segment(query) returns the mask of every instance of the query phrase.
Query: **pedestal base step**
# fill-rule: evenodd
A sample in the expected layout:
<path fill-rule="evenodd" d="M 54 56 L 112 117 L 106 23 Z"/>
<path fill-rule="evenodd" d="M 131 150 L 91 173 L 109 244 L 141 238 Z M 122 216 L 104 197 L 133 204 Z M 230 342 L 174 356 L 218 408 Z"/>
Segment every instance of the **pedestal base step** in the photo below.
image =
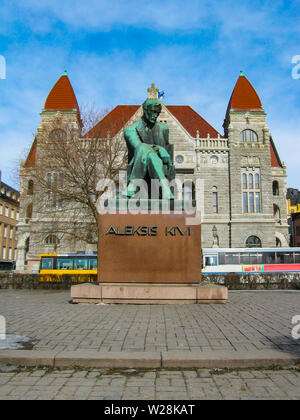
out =
<path fill-rule="evenodd" d="M 188 284 L 162 284 L 141 283 L 137 284 L 127 283 L 108 283 L 96 285 L 94 284 L 86 283 L 84 284 L 71 286 L 71 295 L 73 303 L 121 303 L 144 304 L 149 304 L 198 303 L 226 303 L 228 296 L 228 291 L 227 287 L 214 285 Z"/>

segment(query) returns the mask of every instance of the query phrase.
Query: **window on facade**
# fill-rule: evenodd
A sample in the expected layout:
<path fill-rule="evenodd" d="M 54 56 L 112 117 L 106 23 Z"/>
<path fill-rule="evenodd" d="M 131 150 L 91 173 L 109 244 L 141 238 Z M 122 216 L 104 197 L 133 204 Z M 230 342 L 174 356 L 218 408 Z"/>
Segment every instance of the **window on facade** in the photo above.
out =
<path fill-rule="evenodd" d="M 29 180 L 28 182 L 27 191 L 27 195 L 33 195 L 33 193 L 34 185 L 33 180 Z"/>
<path fill-rule="evenodd" d="M 0 215 L 4 214 L 3 213 L 3 206 L 4 205 L 0 204 Z"/>
<path fill-rule="evenodd" d="M 47 198 L 51 208 L 53 209 L 62 210 L 63 205 L 63 201 L 61 197 L 61 192 L 63 188 L 63 176 L 62 174 L 54 173 L 48 173 L 47 176 L 47 186 L 48 184 Z"/>
<path fill-rule="evenodd" d="M 273 195 L 274 196 L 278 196 L 279 194 L 279 186 L 278 181 L 273 181 L 272 185 Z"/>
<path fill-rule="evenodd" d="M 260 179 L 260 173 L 259 168 L 252 169 L 251 171 L 245 168 L 242 171 L 242 197 L 243 213 L 261 213 L 261 200 Z"/>
<path fill-rule="evenodd" d="M 240 141 L 247 142 L 258 142 L 258 137 L 255 131 L 248 129 L 246 129 L 240 133 Z"/>
<path fill-rule="evenodd" d="M 57 236 L 53 234 L 48 235 L 45 239 L 45 244 L 48 245 L 57 245 L 59 244 L 59 240 Z"/>
<path fill-rule="evenodd" d="M 7 225 L 4 225 L 3 233 L 3 237 L 6 238 L 7 238 L 7 227 L 8 229 Z"/>
<path fill-rule="evenodd" d="M 218 213 L 218 194 L 217 187 L 213 187 L 212 195 L 213 201 L 213 213 Z"/>
<path fill-rule="evenodd" d="M 249 179 L 249 189 L 253 189 L 253 174 L 251 173 L 248 175 Z"/>
<path fill-rule="evenodd" d="M 280 215 L 280 211 L 279 207 L 275 204 L 273 204 L 273 216 L 275 220 L 276 223 L 280 223 L 281 216 Z"/>
<path fill-rule="evenodd" d="M 4 214 L 7 218 L 9 214 L 9 209 L 6 205 L 5 209 L 5 213 Z"/>
<path fill-rule="evenodd" d="M 27 206 L 26 211 L 26 215 L 25 222 L 28 223 L 29 223 L 29 222 L 32 217 L 32 203 L 31 203 Z"/>
<path fill-rule="evenodd" d="M 6 259 L 6 248 L 4 245 L 2 248 L 2 257 L 0 258 L 5 259 Z"/>
<path fill-rule="evenodd" d="M 246 247 L 249 248 L 258 248 L 262 246 L 261 244 L 261 240 L 256 236 L 249 236 L 246 241 Z"/>
<path fill-rule="evenodd" d="M 242 176 L 242 187 L 243 189 L 247 189 L 248 187 L 247 178 L 247 174 L 243 173 Z"/>
<path fill-rule="evenodd" d="M 248 194 L 247 192 L 243 192 L 243 211 L 244 213 L 248 213 L 249 212 L 248 208 L 249 210 L 248 201 Z"/>
<path fill-rule="evenodd" d="M 189 201 L 193 199 L 194 191 L 194 183 L 190 180 L 188 180 L 184 182 L 182 192 L 183 190 L 183 199 Z"/>

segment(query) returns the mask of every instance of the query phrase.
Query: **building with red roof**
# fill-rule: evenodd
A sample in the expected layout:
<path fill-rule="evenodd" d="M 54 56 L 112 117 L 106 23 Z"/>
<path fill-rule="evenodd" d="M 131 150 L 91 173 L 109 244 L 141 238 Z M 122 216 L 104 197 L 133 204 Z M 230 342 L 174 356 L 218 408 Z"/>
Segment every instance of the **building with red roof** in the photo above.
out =
<path fill-rule="evenodd" d="M 188 179 L 194 182 L 200 178 L 204 183 L 204 195 L 201 199 L 203 215 L 202 232 L 202 247 L 218 246 L 222 248 L 288 246 L 288 231 L 285 196 L 286 192 L 286 169 L 278 153 L 266 122 L 266 114 L 258 94 L 245 75 L 241 72 L 233 89 L 225 114 L 223 126 L 224 132 L 220 133 L 190 106 L 182 105 L 165 105 L 161 100 L 162 110 L 158 119 L 162 123 L 167 124 L 169 129 L 169 140 L 174 148 L 174 161 L 177 178 L 183 182 Z M 42 135 L 54 119 L 61 121 L 62 125 L 70 124 L 80 132 L 82 140 L 90 142 L 94 139 L 119 139 L 125 145 L 123 134 L 125 127 L 134 123 L 141 117 L 143 112 L 142 105 L 118 105 L 85 132 L 81 118 L 79 106 L 70 80 L 65 72 L 54 85 L 46 99 L 41 115 L 41 122 L 34 141 L 27 157 L 21 168 L 21 215 L 19 223 L 19 256 L 18 269 L 23 270 L 25 264 L 37 269 L 39 254 L 52 251 L 73 253 L 87 249 L 97 251 L 92 246 L 79 240 L 70 240 L 60 234 L 58 229 L 56 240 L 49 241 L 49 235 L 37 227 L 33 230 L 35 212 L 34 195 L 27 197 L 28 183 L 33 181 L 35 171 L 39 164 Z M 148 97 L 158 99 L 158 90 L 154 84 L 148 90 Z M 190 198 L 194 198 L 195 191 L 186 187 L 185 192 Z M 26 210 L 30 205 L 32 220 L 26 219 Z"/>

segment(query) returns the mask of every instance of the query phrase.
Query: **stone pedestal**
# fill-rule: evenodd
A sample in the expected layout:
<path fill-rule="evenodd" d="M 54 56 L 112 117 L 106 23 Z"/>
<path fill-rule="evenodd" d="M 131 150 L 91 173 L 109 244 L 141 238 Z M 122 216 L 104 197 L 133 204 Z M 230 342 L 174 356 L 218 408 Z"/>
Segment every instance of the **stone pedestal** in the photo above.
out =
<path fill-rule="evenodd" d="M 224 286 L 192 284 L 161 284 L 141 283 L 137 284 L 119 283 L 111 283 L 95 285 L 88 283 L 80 285 L 75 285 L 71 287 L 71 296 L 74 303 L 116 303 L 149 304 L 158 304 L 205 303 L 226 303 L 228 296 L 228 290 Z"/>
<path fill-rule="evenodd" d="M 100 284 L 107 283 L 161 283 L 179 284 L 200 283 L 201 279 L 201 224 L 189 226 L 186 225 L 187 214 L 180 214 L 170 211 L 170 214 L 108 214 L 99 216 L 98 280 Z"/>
<path fill-rule="evenodd" d="M 201 285 L 201 224 L 187 225 L 187 213 L 177 214 L 175 210 L 168 213 L 149 214 L 146 210 L 145 214 L 120 214 L 118 207 L 118 214 L 99 215 L 98 280 L 99 284 L 84 284 L 71 287 L 71 295 L 74 303 L 122 303 L 145 304 L 194 303 L 225 303 L 227 299 L 227 287 Z"/>

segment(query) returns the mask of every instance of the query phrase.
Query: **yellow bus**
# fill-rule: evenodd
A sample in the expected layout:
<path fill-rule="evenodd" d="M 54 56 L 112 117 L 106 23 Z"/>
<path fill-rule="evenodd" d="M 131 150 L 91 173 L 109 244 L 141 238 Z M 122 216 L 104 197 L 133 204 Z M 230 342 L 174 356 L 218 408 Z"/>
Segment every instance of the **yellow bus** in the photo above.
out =
<path fill-rule="evenodd" d="M 90 255 L 84 254 L 68 254 L 64 255 L 50 254 L 41 254 L 40 259 L 39 280 L 45 282 L 52 282 L 61 281 L 62 275 L 76 275 L 76 282 L 86 282 L 93 281 L 96 279 L 93 275 L 97 275 L 97 254 Z"/>

